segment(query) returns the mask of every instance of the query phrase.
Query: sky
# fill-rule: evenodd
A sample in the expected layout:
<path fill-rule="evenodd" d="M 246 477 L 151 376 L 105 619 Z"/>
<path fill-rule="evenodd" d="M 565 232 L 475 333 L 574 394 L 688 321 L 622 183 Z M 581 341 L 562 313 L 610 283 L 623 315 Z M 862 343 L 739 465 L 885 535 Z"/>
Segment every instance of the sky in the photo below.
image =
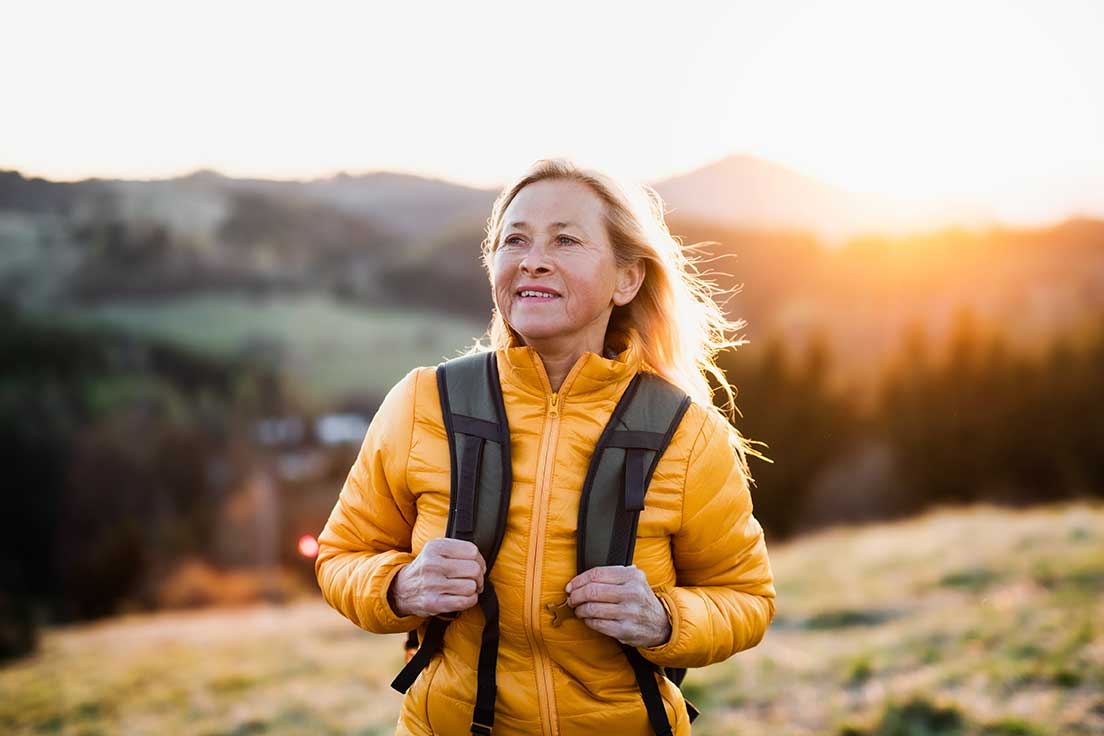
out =
<path fill-rule="evenodd" d="M 1010 221 L 1037 221 L 1104 208 L 1104 2 L 1004 1 L 670 2 L 354 2 L 45 2 L 0 5 L 0 167 L 61 181 L 90 177 L 165 178 L 207 167 L 228 175 L 288 179 L 387 170 L 414 173 L 482 187 L 498 187 L 538 158 L 562 154 L 635 180 L 654 182 L 733 154 L 757 155 L 849 191 L 878 193 L 916 202 L 954 202 L 985 207 Z"/>

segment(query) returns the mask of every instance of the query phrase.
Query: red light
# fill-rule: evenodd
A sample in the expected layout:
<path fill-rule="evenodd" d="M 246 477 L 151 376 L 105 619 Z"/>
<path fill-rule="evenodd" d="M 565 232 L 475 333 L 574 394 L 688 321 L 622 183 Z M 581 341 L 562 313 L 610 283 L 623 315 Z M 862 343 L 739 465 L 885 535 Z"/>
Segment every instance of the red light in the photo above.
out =
<path fill-rule="evenodd" d="M 298 550 L 301 555 L 308 558 L 313 558 L 317 557 L 319 550 L 319 546 L 318 542 L 314 536 L 308 534 L 300 537 L 298 541 Z"/>

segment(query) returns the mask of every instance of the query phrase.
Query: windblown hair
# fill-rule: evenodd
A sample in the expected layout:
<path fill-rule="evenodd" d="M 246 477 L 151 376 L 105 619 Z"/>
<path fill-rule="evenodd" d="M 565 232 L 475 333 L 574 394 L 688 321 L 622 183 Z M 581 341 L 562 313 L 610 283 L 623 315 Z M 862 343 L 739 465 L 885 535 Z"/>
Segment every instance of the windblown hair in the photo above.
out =
<path fill-rule="evenodd" d="M 745 455 L 754 455 L 771 462 L 751 445 L 764 444 L 745 439 L 729 421 L 736 414 L 735 393 L 714 359 L 721 350 L 745 345 L 748 340 L 727 337 L 747 324 L 744 320 L 730 321 L 715 298 L 723 293 L 697 267 L 698 257 L 690 258 L 685 253 L 708 243 L 685 246 L 668 231 L 662 197 L 648 185 L 626 186 L 608 174 L 580 166 L 565 158 L 540 159 L 497 196 L 482 244 L 482 263 L 493 283 L 492 258 L 502 236 L 505 212 L 518 193 L 528 185 L 545 179 L 575 181 L 588 186 L 603 202 L 607 233 L 619 268 L 642 259 L 646 277 L 632 302 L 613 308 L 606 334 L 606 348 L 619 353 L 632 341 L 640 351 L 642 369 L 652 371 L 684 390 L 698 403 L 721 414 L 729 429 L 729 436 L 749 483 L 753 483 Z M 496 307 L 486 334 L 468 352 L 524 346 L 524 339 L 512 328 Z M 714 404 L 710 376 L 727 398 L 723 409 Z"/>

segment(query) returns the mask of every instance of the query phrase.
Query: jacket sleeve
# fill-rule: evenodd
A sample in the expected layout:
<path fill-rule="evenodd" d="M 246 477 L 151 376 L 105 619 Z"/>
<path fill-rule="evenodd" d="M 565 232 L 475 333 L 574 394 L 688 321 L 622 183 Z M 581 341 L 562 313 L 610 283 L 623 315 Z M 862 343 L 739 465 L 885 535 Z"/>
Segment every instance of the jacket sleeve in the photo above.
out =
<path fill-rule="evenodd" d="M 762 527 L 752 513 L 753 505 L 744 468 L 729 439 L 729 424 L 710 410 L 690 452 L 683 495 L 683 521 L 672 542 L 677 585 L 653 588 L 667 610 L 672 628 L 669 641 L 656 647 L 639 649 L 644 657 L 657 664 L 672 667 L 699 667 L 719 662 L 760 642 L 775 614 L 775 590 Z"/>
<path fill-rule="evenodd" d="M 358 626 L 375 633 L 399 633 L 417 628 L 425 619 L 415 616 L 397 616 L 388 602 L 387 593 L 392 580 L 403 566 L 413 561 L 411 537 L 416 514 L 416 502 L 406 483 L 406 470 L 414 421 L 418 369 L 414 369 L 390 390 L 370 424 L 360 450 L 319 539 L 319 553 L 314 566 L 324 600 Z"/>

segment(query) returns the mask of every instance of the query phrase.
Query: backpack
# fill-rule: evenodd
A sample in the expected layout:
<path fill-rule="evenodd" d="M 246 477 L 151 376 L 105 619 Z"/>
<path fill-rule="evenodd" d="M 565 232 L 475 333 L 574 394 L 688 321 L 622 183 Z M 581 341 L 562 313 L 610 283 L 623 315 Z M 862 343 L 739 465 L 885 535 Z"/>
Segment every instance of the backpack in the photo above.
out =
<path fill-rule="evenodd" d="M 446 536 L 474 542 L 485 559 L 487 572 L 479 601 L 485 620 L 478 663 L 477 692 L 470 733 L 488 736 L 493 728 L 499 631 L 498 600 L 489 576 L 503 538 L 511 488 L 510 437 L 494 351 L 457 357 L 439 365 L 436 373 L 442 413 L 449 444 L 451 473 L 450 502 Z M 629 383 L 595 447 L 581 493 L 577 532 L 577 573 L 598 565 L 632 565 L 638 519 L 652 474 L 692 400 L 683 391 L 656 374 L 639 371 Z M 657 736 L 671 736 L 672 732 L 654 673 L 663 674 L 680 687 L 686 668 L 663 668 L 645 659 L 636 648 L 621 644 L 639 686 L 652 728 Z M 430 617 L 420 647 L 415 630 L 407 638 L 408 663 L 390 685 L 404 694 L 437 651 L 441 650 L 446 627 L 458 613 Z M 699 714 L 696 708 L 686 700 L 690 722 Z"/>

